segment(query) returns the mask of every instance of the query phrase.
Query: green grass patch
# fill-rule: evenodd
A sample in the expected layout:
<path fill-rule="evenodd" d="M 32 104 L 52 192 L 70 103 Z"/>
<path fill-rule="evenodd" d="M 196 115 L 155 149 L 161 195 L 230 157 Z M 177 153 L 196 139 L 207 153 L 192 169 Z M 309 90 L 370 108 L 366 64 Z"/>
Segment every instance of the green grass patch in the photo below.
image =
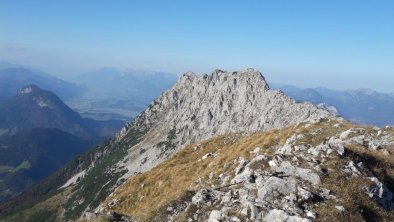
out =
<path fill-rule="evenodd" d="M 15 167 L 3 165 L 0 165 L 0 174 L 14 172 L 12 171 L 16 168 Z"/>
<path fill-rule="evenodd" d="M 32 164 L 28 161 L 26 160 L 24 161 L 12 171 L 15 172 L 16 172 L 23 169 L 27 170 L 30 169 L 31 165 Z"/>
<path fill-rule="evenodd" d="M 26 221 L 27 222 L 49 222 L 56 221 L 56 215 L 57 211 L 55 210 L 41 210 L 29 217 Z"/>

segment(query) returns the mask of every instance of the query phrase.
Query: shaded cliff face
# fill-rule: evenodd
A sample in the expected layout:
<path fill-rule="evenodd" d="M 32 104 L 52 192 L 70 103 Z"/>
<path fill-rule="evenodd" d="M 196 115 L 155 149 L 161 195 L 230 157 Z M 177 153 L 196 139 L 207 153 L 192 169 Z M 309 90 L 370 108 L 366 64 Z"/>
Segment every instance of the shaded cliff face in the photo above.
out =
<path fill-rule="evenodd" d="M 254 132 L 260 130 L 268 130 L 287 126 L 314 119 L 333 117 L 327 110 L 319 108 L 309 103 L 297 103 L 281 92 L 271 90 L 261 73 L 252 69 L 237 72 L 228 72 L 216 70 L 210 75 L 199 76 L 190 72 L 183 74 L 174 86 L 151 104 L 149 108 L 138 116 L 128 128 L 135 129 L 148 129 L 144 140 L 129 150 L 130 155 L 125 158 L 126 166 L 132 174 L 149 169 L 186 144 L 193 142 L 207 139 L 213 136 L 220 135 L 231 132 Z M 122 133 L 118 139 L 122 140 Z"/>

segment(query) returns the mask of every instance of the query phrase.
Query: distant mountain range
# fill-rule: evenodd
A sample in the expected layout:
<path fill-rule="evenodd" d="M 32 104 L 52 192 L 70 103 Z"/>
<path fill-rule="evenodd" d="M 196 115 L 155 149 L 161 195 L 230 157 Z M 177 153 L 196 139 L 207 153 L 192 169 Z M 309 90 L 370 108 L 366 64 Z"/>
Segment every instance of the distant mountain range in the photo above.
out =
<path fill-rule="evenodd" d="M 381 126 L 390 125 L 394 125 L 394 94 L 380 93 L 370 89 L 346 90 L 341 91 L 339 90 L 334 90 L 321 87 L 315 88 L 308 88 L 304 89 L 292 86 L 285 85 L 271 84 L 273 88 L 281 90 L 299 102 L 309 101 L 315 104 L 326 104 L 329 106 L 334 106 L 337 110 L 339 115 L 356 123 Z"/>
<path fill-rule="evenodd" d="M 114 120 L 106 121 L 99 121 L 83 118 L 76 112 L 71 109 L 66 105 L 53 93 L 49 91 L 41 89 L 33 84 L 22 88 L 16 96 L 4 100 L 0 105 L 0 135 L 11 135 L 24 130 L 40 127 L 51 128 L 55 128 L 70 133 L 79 137 L 92 138 L 96 139 L 101 137 L 105 138 L 111 136 L 122 126 L 123 122 Z"/>
<path fill-rule="evenodd" d="M 161 72 L 133 71 L 125 71 L 114 68 L 103 68 L 79 75 L 71 80 L 76 83 L 64 81 L 38 70 L 18 66 L 2 61 L 0 65 L 0 103 L 16 94 L 21 87 L 32 84 L 55 93 L 69 106 L 80 113 L 84 117 L 99 120 L 108 120 L 115 119 L 123 121 L 129 121 L 147 107 L 152 100 L 158 97 L 176 81 L 176 76 L 172 74 Z M 334 90 L 320 87 L 314 88 L 303 88 L 294 86 L 275 84 L 270 84 L 272 88 L 281 90 L 298 101 L 308 101 L 329 107 L 345 118 L 359 124 L 368 124 L 381 126 L 388 125 L 394 125 L 394 94 L 380 93 L 370 89 L 346 90 Z"/>
<path fill-rule="evenodd" d="M 0 96 L 5 97 L 9 97 L 13 96 L 18 93 L 20 88 L 26 85 L 36 85 L 42 88 L 52 91 L 58 95 L 64 100 L 79 97 L 86 92 L 86 88 L 82 86 L 62 80 L 41 71 L 8 64 L 7 66 L 3 64 L 4 65 L 0 65 Z"/>

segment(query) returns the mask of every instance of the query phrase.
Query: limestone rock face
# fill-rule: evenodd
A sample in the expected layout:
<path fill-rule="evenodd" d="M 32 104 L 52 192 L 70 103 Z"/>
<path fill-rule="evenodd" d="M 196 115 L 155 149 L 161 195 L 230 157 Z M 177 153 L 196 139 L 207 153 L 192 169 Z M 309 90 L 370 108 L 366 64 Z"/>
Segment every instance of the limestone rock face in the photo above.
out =
<path fill-rule="evenodd" d="M 143 141 L 130 149 L 124 165 L 128 168 L 129 172 L 125 178 L 135 173 L 144 171 L 161 162 L 177 150 L 187 144 L 231 132 L 250 132 L 273 129 L 316 119 L 334 117 L 325 109 L 319 108 L 309 103 L 297 103 L 292 99 L 279 91 L 270 90 L 269 86 L 261 72 L 251 69 L 238 72 L 227 72 L 220 70 L 213 71 L 211 75 L 205 75 L 199 76 L 191 72 L 183 74 L 172 88 L 163 94 L 156 100 L 152 102 L 148 109 L 139 115 L 132 124 L 127 125 L 127 129 L 146 129 L 147 133 Z M 128 133 L 125 128 L 117 139 L 122 140 L 123 136 Z M 140 154 L 143 149 L 143 155 Z"/>
<path fill-rule="evenodd" d="M 176 130 L 177 140 L 182 144 L 189 142 L 208 138 L 214 135 L 223 134 L 229 132 L 266 130 L 274 128 L 280 128 L 287 125 L 301 122 L 312 119 L 325 118 L 332 115 L 326 110 L 320 108 L 308 103 L 297 103 L 289 97 L 278 91 L 271 90 L 261 73 L 252 69 L 238 72 L 225 72 L 220 70 L 216 70 L 210 75 L 198 76 L 190 72 L 183 74 L 177 82 L 174 87 L 152 103 L 150 107 L 138 117 L 133 125 L 151 127 L 165 124 L 168 128 Z"/>

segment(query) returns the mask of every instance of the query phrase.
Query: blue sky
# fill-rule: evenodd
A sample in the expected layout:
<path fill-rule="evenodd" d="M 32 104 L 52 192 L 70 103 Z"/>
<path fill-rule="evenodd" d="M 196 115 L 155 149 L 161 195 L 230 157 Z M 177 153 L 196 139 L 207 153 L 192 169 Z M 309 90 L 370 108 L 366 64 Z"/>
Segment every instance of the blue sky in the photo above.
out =
<path fill-rule="evenodd" d="M 392 87 L 394 83 L 394 1 L 294 1 L 290 0 L 266 1 L 151 1 L 147 0 L 141 1 L 36 1 L 0 0 L 0 59 L 36 67 L 52 73 L 64 76 L 73 75 L 103 66 L 164 71 L 180 74 L 189 70 L 208 73 L 217 68 L 228 70 L 237 70 L 252 67 L 260 69 L 269 81 L 302 86 L 325 86 L 333 88 L 354 88 L 367 87 L 379 90 L 393 92 Z"/>

